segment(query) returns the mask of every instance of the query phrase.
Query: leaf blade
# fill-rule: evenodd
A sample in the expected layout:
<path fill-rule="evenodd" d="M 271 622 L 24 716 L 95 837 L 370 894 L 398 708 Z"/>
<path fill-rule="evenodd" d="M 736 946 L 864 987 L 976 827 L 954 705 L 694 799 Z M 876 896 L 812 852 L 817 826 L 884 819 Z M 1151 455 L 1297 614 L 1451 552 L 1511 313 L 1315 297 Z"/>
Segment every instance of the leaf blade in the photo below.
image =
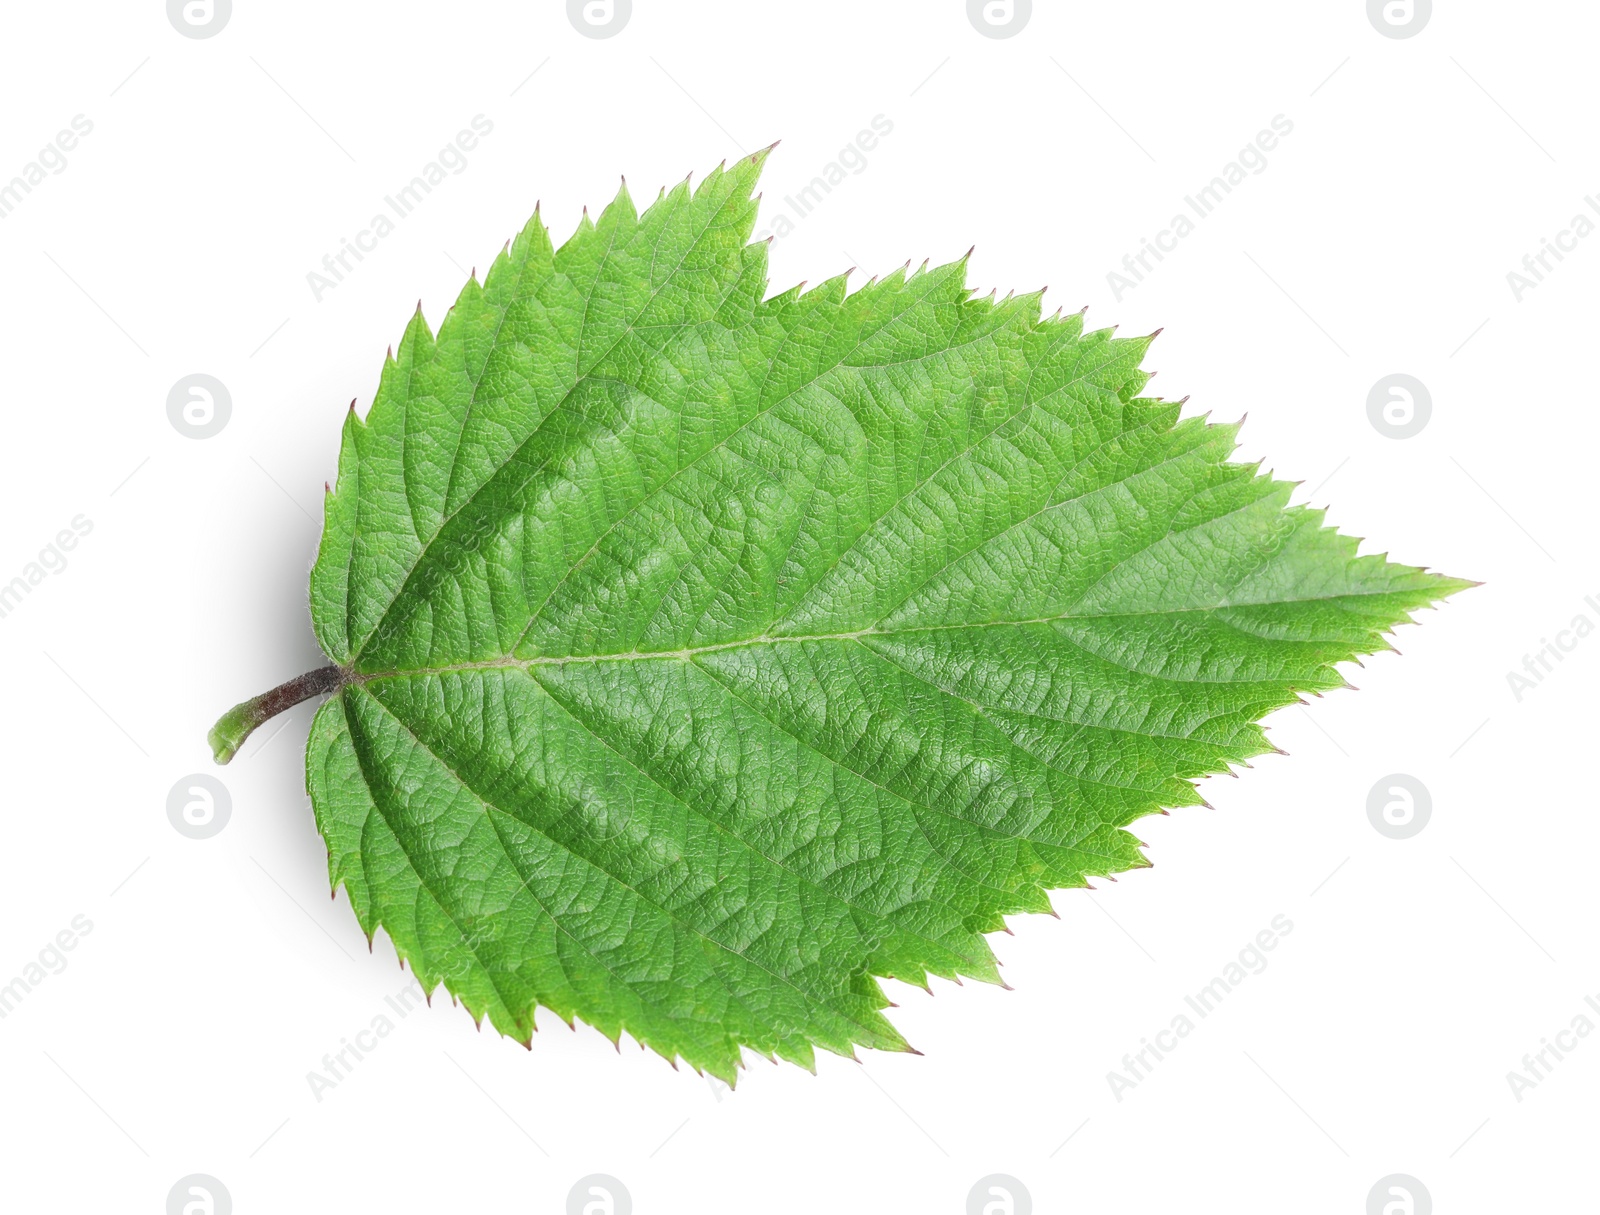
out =
<path fill-rule="evenodd" d="M 985 937 L 1014 913 L 1049 911 L 1048 892 L 1148 864 L 1128 826 L 1142 815 L 1202 801 L 1191 782 L 1270 749 L 1257 719 L 1309 692 L 1343 685 L 1335 664 L 1387 647 L 1382 633 L 1467 583 L 1363 555 L 1258 469 L 1228 463 L 1237 428 L 1180 416 L 1179 405 L 1141 396 L 1148 339 L 1084 331 L 1081 315 L 1040 319 L 1038 295 L 970 299 L 963 260 L 846 290 L 843 278 L 765 298 L 766 245 L 749 245 L 762 152 L 636 212 L 626 192 L 555 250 L 537 214 L 485 277 L 469 283 L 435 337 L 416 313 L 365 420 L 349 417 L 311 591 L 317 636 L 351 678 L 315 718 L 307 775 L 335 886 L 344 884 L 368 936 L 383 926 L 426 987 L 442 982 L 474 1015 L 527 1042 L 538 1004 L 732 1080 L 744 1048 L 812 1067 L 814 1050 L 910 1049 L 887 1019 L 880 979 L 999 978 Z"/>

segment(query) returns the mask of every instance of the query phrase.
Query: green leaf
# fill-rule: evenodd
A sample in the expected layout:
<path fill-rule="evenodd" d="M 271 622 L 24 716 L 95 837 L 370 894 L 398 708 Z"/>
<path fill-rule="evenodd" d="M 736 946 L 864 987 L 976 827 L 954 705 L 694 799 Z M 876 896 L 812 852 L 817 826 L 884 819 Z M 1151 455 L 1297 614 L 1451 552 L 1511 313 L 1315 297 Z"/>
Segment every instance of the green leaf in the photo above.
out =
<path fill-rule="evenodd" d="M 733 1081 L 743 1048 L 812 1067 L 814 1050 L 910 1049 L 887 1018 L 879 976 L 925 985 L 930 975 L 999 981 L 986 938 L 1012 913 L 1049 911 L 1047 892 L 1148 864 L 1127 825 L 1153 811 L 1201 803 L 1192 781 L 1271 749 L 1256 721 L 1304 692 L 1343 686 L 1334 664 L 1377 650 L 1409 612 L 1470 584 L 1366 555 L 1289 498 L 1292 486 L 1228 461 L 1236 432 L 1142 395 L 1147 338 L 1084 331 L 1082 315 L 1041 319 L 1038 294 L 970 299 L 963 260 L 846 289 L 845 277 L 766 298 L 767 245 L 750 243 L 761 152 L 636 212 L 626 191 L 557 250 L 537 215 L 431 333 L 419 309 L 389 361 L 367 419 L 349 415 L 311 589 L 314 630 L 335 667 L 279 702 L 335 687 L 310 732 L 307 782 L 332 869 L 368 935 L 382 927 L 428 989 L 441 982 L 477 1017 L 526 1042 L 539 1004 Z M 272 702 L 259 697 L 220 722 L 213 739 L 225 760 Z"/>

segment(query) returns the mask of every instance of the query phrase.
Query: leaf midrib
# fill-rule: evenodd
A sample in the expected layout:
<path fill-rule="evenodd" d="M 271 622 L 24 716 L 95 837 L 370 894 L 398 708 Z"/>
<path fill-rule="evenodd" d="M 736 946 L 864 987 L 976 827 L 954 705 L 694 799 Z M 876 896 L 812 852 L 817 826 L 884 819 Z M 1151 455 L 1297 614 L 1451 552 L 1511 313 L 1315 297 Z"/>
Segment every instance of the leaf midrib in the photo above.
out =
<path fill-rule="evenodd" d="M 958 624 L 939 624 L 889 629 L 867 628 L 845 632 L 788 636 L 766 635 L 673 650 L 621 652 L 577 655 L 541 656 L 525 659 L 503 654 L 490 659 L 438 665 L 400 668 L 375 672 L 349 671 L 349 682 L 360 684 L 387 679 L 437 675 L 476 670 L 515 669 L 573 664 L 677 659 L 685 662 L 704 654 L 748 647 L 859 640 L 868 637 L 891 637 L 931 633 L 957 633 L 998 628 L 1013 628 L 1075 620 L 1103 620 L 1182 615 L 1205 615 L 1235 607 L 1325 602 L 1392 593 L 1387 591 L 1347 592 L 1245 602 L 1228 601 L 1201 607 L 1158 609 L 1136 612 L 1070 612 L 1049 616 L 1016 620 L 1006 619 Z"/>

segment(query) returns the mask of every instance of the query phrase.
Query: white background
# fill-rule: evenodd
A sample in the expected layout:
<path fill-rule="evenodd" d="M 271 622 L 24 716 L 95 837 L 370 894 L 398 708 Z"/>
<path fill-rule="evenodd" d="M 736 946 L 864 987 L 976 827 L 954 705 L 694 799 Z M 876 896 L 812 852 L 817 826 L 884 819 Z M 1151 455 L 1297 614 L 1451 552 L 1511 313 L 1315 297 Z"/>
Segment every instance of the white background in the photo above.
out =
<path fill-rule="evenodd" d="M 980 37 L 959 0 L 785 4 L 640 0 L 619 36 L 580 37 L 560 3 L 346 3 L 240 0 L 215 38 L 181 38 L 157 1 L 7 5 L 0 58 L 0 183 L 81 113 L 94 129 L 0 224 L 4 423 L 0 583 L 19 573 L 77 514 L 94 529 L 0 624 L 6 793 L 0 868 L 0 984 L 12 979 L 80 913 L 94 928 L 0 1023 L 0 1147 L 6 1210 L 161 1212 L 180 1175 L 219 1177 L 239 1212 L 563 1210 L 573 1181 L 594 1171 L 621 1179 L 637 1212 L 961 1211 L 980 1175 L 1013 1175 L 1040 1211 L 1363 1212 L 1374 1181 L 1396 1171 L 1421 1179 L 1439 1213 L 1592 1209 L 1599 1033 L 1517 1101 L 1505 1076 L 1599 997 L 1593 702 L 1600 638 L 1587 638 L 1518 702 L 1506 675 L 1600 596 L 1594 540 L 1596 238 L 1584 241 L 1519 303 L 1505 277 L 1600 192 L 1593 124 L 1594 5 L 1443 2 L 1416 38 L 1380 37 L 1360 3 L 1044 3 L 1016 37 Z M 1203 787 L 1213 805 L 1139 823 L 1155 868 L 1054 898 L 1060 919 L 1020 917 L 996 943 L 1011 987 L 894 988 L 896 1022 L 925 1056 L 822 1057 L 817 1074 L 757 1061 L 734 1092 L 544 1015 L 531 1053 L 474 1025 L 444 997 L 409 1017 L 336 1088 L 314 1098 L 306 1077 L 408 983 L 381 933 L 370 953 L 343 894 L 333 899 L 301 776 L 309 704 L 257 735 L 230 768 L 214 769 L 203 736 L 223 708 L 321 662 L 308 627 L 306 579 L 347 402 L 369 403 L 381 358 L 420 298 L 433 322 L 539 201 L 558 242 L 627 175 L 635 198 L 781 137 L 764 179 L 767 204 L 802 187 L 880 113 L 894 130 L 771 254 L 774 289 L 860 265 L 862 277 L 975 246 L 973 286 L 1048 290 L 1047 301 L 1137 334 L 1161 326 L 1153 389 L 1227 420 L 1249 411 L 1241 458 L 1265 460 L 1376 551 L 1481 581 L 1350 675 L 1358 687 L 1275 715 L 1272 738 L 1289 753 Z M 480 112 L 494 133 L 342 283 L 317 301 L 305 277 Z M 1145 281 L 1118 300 L 1106 276 L 1280 113 L 1294 131 Z M 1294 930 L 1212 1016 L 1119 1102 L 1106 1078 L 1281 912 Z M 166 819 L 168 790 L 195 771 L 221 775 L 233 817 L 214 839 L 185 839 Z M 220 435 L 196 442 L 168 424 L 167 390 L 194 371 L 226 383 L 234 412 Z M 1393 371 L 1427 384 L 1434 414 L 1416 438 L 1388 439 L 1367 420 L 1368 388 Z M 1398 771 L 1431 791 L 1433 818 L 1415 839 L 1388 840 L 1367 821 L 1368 789 Z"/>

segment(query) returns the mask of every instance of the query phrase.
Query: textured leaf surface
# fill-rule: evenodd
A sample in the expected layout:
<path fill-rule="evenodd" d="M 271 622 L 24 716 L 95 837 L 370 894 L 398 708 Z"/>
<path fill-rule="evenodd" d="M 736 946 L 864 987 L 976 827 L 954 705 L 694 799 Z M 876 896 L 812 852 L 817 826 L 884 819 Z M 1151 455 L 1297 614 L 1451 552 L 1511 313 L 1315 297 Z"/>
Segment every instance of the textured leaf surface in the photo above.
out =
<path fill-rule="evenodd" d="M 1380 634 L 1463 583 L 1366 555 L 1289 499 L 1290 486 L 1228 461 L 1235 429 L 1179 417 L 1179 405 L 1141 396 L 1146 339 L 1084 331 L 1081 316 L 1041 319 L 1038 295 L 972 300 L 961 262 L 881 280 L 848 294 L 843 277 L 766 299 L 766 244 L 749 245 L 761 154 L 665 194 L 640 216 L 625 193 L 557 250 L 537 215 L 431 335 L 419 310 L 389 362 L 366 420 L 349 415 L 311 591 L 318 640 L 353 678 L 317 712 L 308 753 L 308 783 L 332 867 L 369 935 L 382 926 L 428 988 L 442 981 L 473 1014 L 526 1041 L 539 1004 L 731 1080 L 743 1047 L 811 1066 L 814 1050 L 905 1049 L 876 978 L 998 977 L 986 938 L 1010 913 L 1048 911 L 1047 891 L 1147 864 L 1127 826 L 1141 815 L 1201 801 L 1191 782 L 1270 748 L 1255 721 L 1305 691 L 1342 686 L 1333 664 L 1387 647 Z"/>

